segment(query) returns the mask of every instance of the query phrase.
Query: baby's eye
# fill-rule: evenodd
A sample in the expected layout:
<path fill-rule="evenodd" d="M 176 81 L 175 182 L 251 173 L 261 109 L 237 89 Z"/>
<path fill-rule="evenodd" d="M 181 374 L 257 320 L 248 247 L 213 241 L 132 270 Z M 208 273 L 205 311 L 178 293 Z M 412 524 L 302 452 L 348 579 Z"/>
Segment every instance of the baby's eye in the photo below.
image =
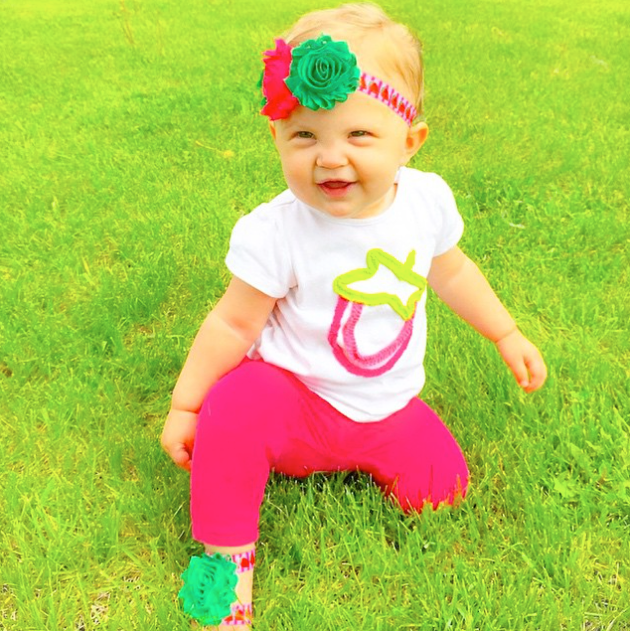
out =
<path fill-rule="evenodd" d="M 295 137 L 297 138 L 304 139 L 310 139 L 314 138 L 314 134 L 312 132 L 304 131 L 299 131 L 295 133 Z"/>
<path fill-rule="evenodd" d="M 350 133 L 351 138 L 352 137 L 365 137 L 370 135 L 371 134 L 367 131 L 363 130 L 357 130 Z"/>

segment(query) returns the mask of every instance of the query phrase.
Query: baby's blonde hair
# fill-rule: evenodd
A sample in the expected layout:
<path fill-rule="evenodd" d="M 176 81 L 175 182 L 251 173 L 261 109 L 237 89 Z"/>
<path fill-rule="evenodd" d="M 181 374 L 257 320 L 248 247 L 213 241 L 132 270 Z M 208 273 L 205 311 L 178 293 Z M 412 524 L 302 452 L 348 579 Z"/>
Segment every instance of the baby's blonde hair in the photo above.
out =
<path fill-rule="evenodd" d="M 303 15 L 283 37 L 290 46 L 296 46 L 306 40 L 317 37 L 323 33 L 337 39 L 342 39 L 348 42 L 352 51 L 360 58 L 362 50 L 372 54 L 378 50 L 377 62 L 385 74 L 402 82 L 407 89 L 402 91 L 415 105 L 420 115 L 423 110 L 424 82 L 423 76 L 422 47 L 420 42 L 407 27 L 394 21 L 377 5 L 369 3 L 354 3 L 343 5 L 337 8 L 316 11 Z"/>

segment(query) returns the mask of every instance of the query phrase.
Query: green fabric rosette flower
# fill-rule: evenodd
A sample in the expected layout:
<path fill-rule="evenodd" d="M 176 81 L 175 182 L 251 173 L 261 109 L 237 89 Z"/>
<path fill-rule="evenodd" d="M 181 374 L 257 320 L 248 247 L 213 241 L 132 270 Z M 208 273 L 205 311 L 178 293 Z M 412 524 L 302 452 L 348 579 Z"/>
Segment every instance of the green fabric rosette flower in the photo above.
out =
<path fill-rule="evenodd" d="M 300 104 L 312 110 L 325 109 L 332 109 L 337 103 L 346 101 L 349 94 L 355 92 L 358 86 L 360 74 L 355 55 L 351 53 L 346 42 L 332 40 L 331 36 L 323 35 L 316 39 L 307 40 L 293 50 L 290 74 L 285 83 L 291 92 L 298 100 Z"/>
<path fill-rule="evenodd" d="M 236 564 L 218 553 L 212 556 L 205 554 L 198 557 L 192 557 L 189 566 L 181 576 L 185 583 L 178 595 L 182 601 L 184 612 L 205 625 L 217 625 L 227 616 L 231 615 L 231 605 L 237 600 L 235 589 L 238 579 L 236 572 Z"/>

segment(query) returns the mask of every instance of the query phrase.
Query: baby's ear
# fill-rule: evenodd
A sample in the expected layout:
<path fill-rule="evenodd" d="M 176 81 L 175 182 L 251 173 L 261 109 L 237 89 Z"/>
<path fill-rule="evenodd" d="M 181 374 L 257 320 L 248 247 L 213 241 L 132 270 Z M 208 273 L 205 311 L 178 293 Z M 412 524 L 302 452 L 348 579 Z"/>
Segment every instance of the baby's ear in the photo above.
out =
<path fill-rule="evenodd" d="M 273 139 L 275 140 L 276 138 L 276 130 L 275 125 L 273 121 L 269 121 L 269 129 Z"/>
<path fill-rule="evenodd" d="M 405 164 L 417 153 L 427 139 L 429 129 L 425 122 L 419 122 L 409 128 L 405 142 Z"/>

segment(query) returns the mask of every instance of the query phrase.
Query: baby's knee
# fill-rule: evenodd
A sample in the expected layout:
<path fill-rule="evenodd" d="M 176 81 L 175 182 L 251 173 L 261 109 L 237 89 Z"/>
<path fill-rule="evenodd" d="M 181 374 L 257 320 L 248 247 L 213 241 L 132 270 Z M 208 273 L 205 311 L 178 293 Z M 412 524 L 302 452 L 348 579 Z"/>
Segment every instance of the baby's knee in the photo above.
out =
<path fill-rule="evenodd" d="M 399 442 L 399 447 L 394 466 L 389 470 L 396 482 L 392 492 L 405 510 L 420 510 L 429 502 L 434 508 L 443 503 L 452 504 L 465 496 L 469 479 L 469 470 L 463 453 L 455 438 L 434 411 L 420 400 L 415 400 L 412 408 L 415 413 L 407 439 Z"/>
<path fill-rule="evenodd" d="M 426 466 L 419 465 L 412 470 L 401 474 L 391 486 L 390 492 L 405 511 L 415 510 L 421 512 L 429 503 L 434 509 L 443 504 L 452 505 L 464 498 L 467 491 L 469 480 L 469 471 L 463 455 L 458 448 L 457 452 L 452 453 L 446 458 L 439 459 Z"/>
<path fill-rule="evenodd" d="M 226 375 L 209 390 L 199 415 L 199 424 L 211 427 L 213 435 L 219 433 L 234 440 L 253 440 L 262 435 L 273 435 L 274 431 L 280 429 L 275 427 L 284 418 L 283 409 L 291 397 L 291 393 L 285 384 L 286 378 L 283 372 L 263 362 L 247 360 Z"/>

